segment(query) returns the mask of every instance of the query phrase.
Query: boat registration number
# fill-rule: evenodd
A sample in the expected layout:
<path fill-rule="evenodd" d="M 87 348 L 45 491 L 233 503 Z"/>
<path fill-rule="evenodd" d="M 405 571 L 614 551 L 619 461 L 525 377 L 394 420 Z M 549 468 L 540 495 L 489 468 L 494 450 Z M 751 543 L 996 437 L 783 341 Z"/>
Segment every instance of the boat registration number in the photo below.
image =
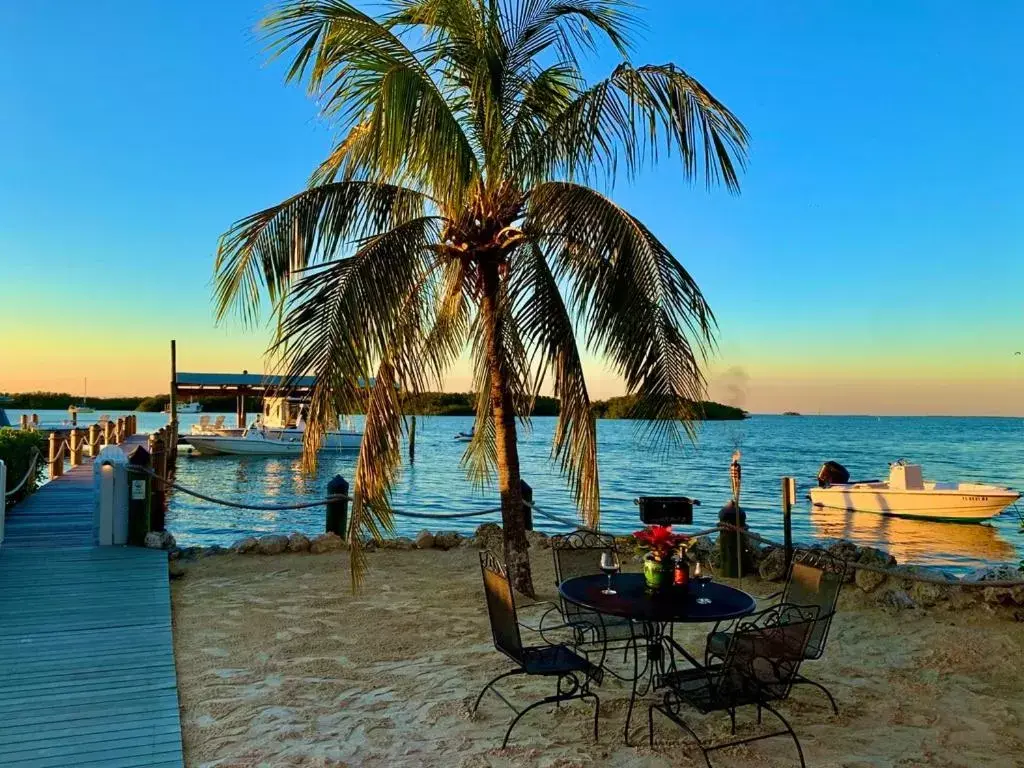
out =
<path fill-rule="evenodd" d="M 980 502 L 988 501 L 988 496 L 962 496 L 962 501 L 970 501 L 975 502 L 982 501 Z"/>

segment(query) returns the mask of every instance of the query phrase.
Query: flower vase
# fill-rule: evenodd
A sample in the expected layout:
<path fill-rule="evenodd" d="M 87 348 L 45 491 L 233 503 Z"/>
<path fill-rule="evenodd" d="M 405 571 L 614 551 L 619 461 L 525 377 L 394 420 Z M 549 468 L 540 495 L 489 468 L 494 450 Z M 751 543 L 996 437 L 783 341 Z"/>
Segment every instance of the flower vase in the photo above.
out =
<path fill-rule="evenodd" d="M 660 561 L 650 557 L 646 557 L 643 562 L 644 575 L 647 588 L 653 591 L 659 591 L 672 583 L 672 572 L 670 563 L 666 561 Z"/>

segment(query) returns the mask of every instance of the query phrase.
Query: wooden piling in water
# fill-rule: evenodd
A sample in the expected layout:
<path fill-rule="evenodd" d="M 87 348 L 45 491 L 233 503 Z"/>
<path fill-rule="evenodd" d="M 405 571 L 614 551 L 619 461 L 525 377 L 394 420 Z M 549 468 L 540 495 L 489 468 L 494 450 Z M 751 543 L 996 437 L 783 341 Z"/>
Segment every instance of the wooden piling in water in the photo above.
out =
<path fill-rule="evenodd" d="M 25 431 L 29 430 L 29 418 L 28 414 L 22 414 L 19 418 L 19 426 L 21 430 Z"/>
<path fill-rule="evenodd" d="M 103 447 L 113 444 L 113 427 L 112 423 L 109 419 L 103 422 Z"/>
<path fill-rule="evenodd" d="M 153 480 L 151 490 L 150 525 L 151 530 L 158 531 L 165 531 L 165 511 L 167 468 L 167 453 L 165 449 L 164 438 L 165 430 L 162 428 L 149 436 L 150 466 L 157 477 Z"/>

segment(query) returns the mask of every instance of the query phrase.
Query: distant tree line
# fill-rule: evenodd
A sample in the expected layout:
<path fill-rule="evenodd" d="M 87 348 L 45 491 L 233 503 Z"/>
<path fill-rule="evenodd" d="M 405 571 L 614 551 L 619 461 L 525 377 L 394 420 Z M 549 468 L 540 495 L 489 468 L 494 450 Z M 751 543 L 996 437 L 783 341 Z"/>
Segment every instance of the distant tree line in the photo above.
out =
<path fill-rule="evenodd" d="M 475 414 L 476 393 L 458 393 L 426 392 L 406 399 L 406 412 L 410 414 L 444 416 L 471 416 Z M 97 409 L 149 412 L 161 412 L 170 401 L 167 394 L 148 397 L 89 397 L 89 405 Z M 70 393 L 31 392 L 11 395 L 7 406 L 16 409 L 62 410 L 80 401 Z M 597 419 L 630 419 L 637 400 L 632 396 L 623 396 L 593 402 L 592 409 Z M 695 409 L 706 420 L 741 420 L 749 415 L 742 409 L 709 401 L 698 403 Z M 236 403 L 234 396 L 196 398 L 206 412 L 234 412 Z M 532 416 L 558 416 L 560 403 L 556 398 L 541 396 L 536 399 Z M 252 413 L 261 411 L 259 398 L 247 397 L 246 411 Z"/>

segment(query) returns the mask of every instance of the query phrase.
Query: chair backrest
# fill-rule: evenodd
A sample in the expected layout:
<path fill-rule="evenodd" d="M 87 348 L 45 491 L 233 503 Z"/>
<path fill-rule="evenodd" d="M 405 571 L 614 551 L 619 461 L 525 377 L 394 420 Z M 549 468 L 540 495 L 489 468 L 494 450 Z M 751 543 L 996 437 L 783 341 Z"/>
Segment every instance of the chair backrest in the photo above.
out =
<path fill-rule="evenodd" d="M 199 423 L 201 427 L 205 427 L 209 424 L 210 420 L 210 416 L 205 414 L 200 416 Z"/>
<path fill-rule="evenodd" d="M 767 702 L 786 698 L 797 675 L 819 612 L 817 606 L 799 606 L 787 603 L 781 603 L 740 620 L 733 632 L 713 693 L 715 708 L 727 708 L 753 702 Z"/>
<path fill-rule="evenodd" d="M 215 420 L 214 424 L 215 428 L 219 428 L 223 426 L 225 419 L 224 415 L 218 415 Z"/>
<path fill-rule="evenodd" d="M 491 551 L 480 551 L 480 559 L 486 600 L 493 641 L 496 649 L 507 655 L 514 660 L 521 661 L 523 648 L 519 628 L 512 587 L 504 566 Z"/>
<path fill-rule="evenodd" d="M 556 580 L 556 587 L 568 579 L 601 573 L 600 566 L 601 554 L 606 551 L 615 551 L 615 541 L 613 536 L 585 530 L 578 530 L 571 533 L 553 536 L 549 540 L 553 555 Z M 568 620 L 574 618 L 588 620 L 594 617 L 594 613 L 560 598 L 562 614 Z"/>
<path fill-rule="evenodd" d="M 818 659 L 823 653 L 845 575 L 847 566 L 845 562 L 823 550 L 802 550 L 795 553 L 788 580 L 780 602 L 804 606 L 813 605 L 818 607 L 818 617 L 808 643 L 806 659 Z"/>

